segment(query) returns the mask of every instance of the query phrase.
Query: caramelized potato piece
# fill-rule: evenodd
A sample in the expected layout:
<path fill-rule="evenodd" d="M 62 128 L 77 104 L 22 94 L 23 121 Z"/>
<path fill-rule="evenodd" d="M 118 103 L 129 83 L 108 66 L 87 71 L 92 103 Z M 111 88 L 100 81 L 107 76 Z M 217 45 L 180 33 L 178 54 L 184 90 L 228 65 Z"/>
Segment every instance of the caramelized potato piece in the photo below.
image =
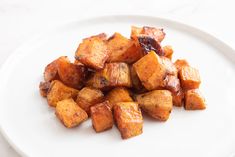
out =
<path fill-rule="evenodd" d="M 168 75 L 172 75 L 177 76 L 178 71 L 177 70 L 175 66 L 171 61 L 169 58 L 163 56 L 161 57 L 160 57 L 162 62 L 161 62 L 164 67 L 166 70 L 166 74 Z"/>
<path fill-rule="evenodd" d="M 182 107 L 184 104 L 184 93 L 181 88 L 178 92 L 174 93 L 172 93 L 173 103 L 174 106 L 178 107 Z"/>
<path fill-rule="evenodd" d="M 141 111 L 139 108 L 137 103 L 133 102 L 118 102 L 120 103 L 116 103 L 114 107 L 114 118 L 117 124 L 117 126 L 121 134 L 121 136 L 124 140 L 125 139 L 142 134 L 143 130 L 143 119 Z"/>
<path fill-rule="evenodd" d="M 106 101 L 104 102 L 91 107 L 90 109 L 91 113 L 92 125 L 95 131 L 97 132 L 101 132 L 112 128 L 113 124 L 113 117 L 112 112 L 109 106 L 110 106 L 108 101 Z"/>
<path fill-rule="evenodd" d="M 109 57 L 107 60 L 107 62 L 121 62 L 132 63 L 136 61 L 142 57 L 143 56 L 141 51 L 139 50 L 138 49 L 136 45 L 133 40 L 128 39 L 121 35 L 122 34 L 116 33 L 108 39 L 108 45 Z"/>
<path fill-rule="evenodd" d="M 136 97 L 137 102 L 139 103 L 141 108 L 148 114 L 152 117 L 156 119 L 161 121 L 165 121 L 168 119 L 172 109 L 172 96 L 170 91 L 166 90 L 155 90 L 150 92 L 138 95 Z"/>
<path fill-rule="evenodd" d="M 182 87 L 185 90 L 190 89 L 194 89 L 198 88 L 201 82 L 199 72 L 198 70 L 192 67 L 186 66 L 185 67 L 181 67 L 183 68 L 179 71 L 179 76 Z"/>
<path fill-rule="evenodd" d="M 165 57 L 169 58 L 171 61 L 173 53 L 174 52 L 172 46 L 168 45 L 167 45 L 163 47 L 162 48 L 163 52 Z"/>
<path fill-rule="evenodd" d="M 131 66 L 130 69 L 130 74 L 133 88 L 137 91 L 142 91 L 144 88 L 135 70 L 133 66 Z"/>
<path fill-rule="evenodd" d="M 75 58 L 88 67 L 95 69 L 102 69 L 104 66 L 105 61 L 108 59 L 108 50 L 106 41 L 103 39 L 105 39 L 104 35 L 96 35 L 98 36 L 93 36 L 89 38 L 83 39 L 83 41 L 79 46 L 77 49 L 75 56 Z"/>
<path fill-rule="evenodd" d="M 52 81 L 52 82 L 48 91 L 47 98 L 48 104 L 53 107 L 56 107 L 57 102 L 61 101 L 62 100 L 71 98 L 76 99 L 77 95 L 79 91 L 75 89 L 69 87 L 65 85 L 61 82 L 57 80 L 56 80 Z"/>
<path fill-rule="evenodd" d="M 202 110 L 206 108 L 205 100 L 204 98 L 198 89 L 193 89 L 186 91 L 185 96 L 185 109 L 188 110 Z"/>
<path fill-rule="evenodd" d="M 59 59 L 57 59 L 55 60 L 46 66 L 44 72 L 44 78 L 45 82 L 49 82 L 54 80 L 58 80 L 59 78 L 57 67 L 57 60 Z"/>
<path fill-rule="evenodd" d="M 57 103 L 55 113 L 56 115 L 64 125 L 65 126 L 68 128 L 71 128 L 77 126 L 88 118 L 88 117 L 87 113 L 83 110 L 75 103 L 73 99 L 67 99 L 60 101 Z"/>
<path fill-rule="evenodd" d="M 51 84 L 50 82 L 40 82 L 39 89 L 40 89 L 40 93 L 42 97 L 47 97 L 47 94 Z"/>
<path fill-rule="evenodd" d="M 82 109 L 86 111 L 89 116 L 90 114 L 90 107 L 98 103 L 101 103 L 103 101 L 104 97 L 103 93 L 100 90 L 88 87 L 85 87 L 79 91 L 76 102 L 77 102 L 77 103 Z"/>
<path fill-rule="evenodd" d="M 176 60 L 174 64 L 178 71 L 180 71 L 183 67 L 188 66 L 190 66 L 188 62 L 184 59 L 180 59 Z"/>
<path fill-rule="evenodd" d="M 137 36 L 139 36 L 142 32 L 143 29 L 139 27 L 133 26 L 131 26 L 131 39 L 137 40 Z"/>
<path fill-rule="evenodd" d="M 86 74 L 86 68 L 82 65 L 78 65 L 71 63 L 70 62 L 68 58 L 64 56 L 65 57 L 61 57 L 57 60 L 58 72 L 59 76 L 61 81 L 68 86 L 72 87 L 73 88 L 80 89 L 82 87 Z"/>
<path fill-rule="evenodd" d="M 102 89 L 106 89 L 112 87 L 120 86 L 131 87 L 131 82 L 129 66 L 125 63 L 106 63 L 104 69 L 101 70 L 96 72 L 93 77 L 90 78 L 87 83 L 88 86 L 91 86 L 95 88 Z"/>
<path fill-rule="evenodd" d="M 132 102 L 133 100 L 130 95 L 129 91 L 124 87 L 117 87 L 113 89 L 106 95 L 106 101 L 107 99 L 110 103 L 110 107 L 112 110 L 113 105 L 118 102 Z"/>

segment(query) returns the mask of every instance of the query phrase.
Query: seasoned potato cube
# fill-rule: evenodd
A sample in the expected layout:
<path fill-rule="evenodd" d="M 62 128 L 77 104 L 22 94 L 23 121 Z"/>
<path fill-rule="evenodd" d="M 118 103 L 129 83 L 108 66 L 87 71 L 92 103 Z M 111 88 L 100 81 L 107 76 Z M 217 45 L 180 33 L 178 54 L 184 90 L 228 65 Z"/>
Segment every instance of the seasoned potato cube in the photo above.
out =
<path fill-rule="evenodd" d="M 80 89 L 82 87 L 86 74 L 86 68 L 82 65 L 78 65 L 71 63 L 70 62 L 68 58 L 64 56 L 65 57 L 61 57 L 57 60 L 58 72 L 59 76 L 61 81 L 68 86 L 72 87 L 73 88 Z"/>
<path fill-rule="evenodd" d="M 135 39 L 137 39 L 137 35 L 138 37 L 141 33 L 143 29 L 139 27 L 133 26 L 131 26 L 131 39 L 137 40 Z"/>
<path fill-rule="evenodd" d="M 118 102 L 132 102 L 133 100 L 130 95 L 129 91 L 126 88 L 122 87 L 118 87 L 113 89 L 106 95 L 106 100 L 108 100 L 110 105 L 111 110 L 112 109 L 113 105 Z"/>
<path fill-rule="evenodd" d="M 102 69 L 104 66 L 105 61 L 108 59 L 108 54 L 107 43 L 106 43 L 104 35 L 96 35 L 98 36 L 93 36 L 89 38 L 83 39 L 83 41 L 79 46 L 77 49 L 75 56 L 75 58 L 81 62 L 85 65 L 91 68 L 96 69 Z"/>
<path fill-rule="evenodd" d="M 78 92 L 78 90 L 71 88 L 65 85 L 61 82 L 57 80 L 56 80 L 52 81 L 52 82 L 48 91 L 47 98 L 48 104 L 53 107 L 56 107 L 57 102 L 61 101 L 62 100 L 71 98 L 76 99 Z"/>
<path fill-rule="evenodd" d="M 55 60 L 46 66 L 44 72 L 44 78 L 45 82 L 49 82 L 53 80 L 58 80 L 59 78 L 57 67 L 57 63 L 58 59 Z"/>
<path fill-rule="evenodd" d="M 190 66 L 188 62 L 184 59 L 179 59 L 177 60 L 176 60 L 174 64 L 178 71 L 179 71 L 183 68 L 181 67 Z"/>
<path fill-rule="evenodd" d="M 106 89 L 112 87 L 120 86 L 131 87 L 131 82 L 129 66 L 125 63 L 106 63 L 104 69 L 101 70 L 96 72 L 93 77 L 90 78 L 87 83 L 88 86 L 91 86 L 95 88 L 102 89 Z"/>
<path fill-rule="evenodd" d="M 112 112 L 109 106 L 110 106 L 108 101 L 105 101 L 105 102 L 95 105 L 90 108 L 91 112 L 92 125 L 96 132 L 101 132 L 112 128 L 113 124 L 113 117 Z"/>
<path fill-rule="evenodd" d="M 170 59 L 171 61 L 173 53 L 174 52 L 172 46 L 168 45 L 167 45 L 162 48 L 164 53 L 164 56 Z"/>
<path fill-rule="evenodd" d="M 167 71 L 168 70 L 164 67 L 166 66 L 162 64 L 162 59 L 153 51 L 151 51 L 151 52 L 143 57 L 135 63 L 133 65 L 134 69 L 142 83 L 147 90 L 151 90 L 156 89 L 163 86 L 163 81 Z"/>
<path fill-rule="evenodd" d="M 181 90 L 177 91 L 179 92 L 173 93 L 172 92 L 173 104 L 174 106 L 178 107 L 182 107 L 184 104 L 183 99 L 184 101 L 184 92 Z"/>
<path fill-rule="evenodd" d="M 130 69 L 130 74 L 133 88 L 137 91 L 140 91 L 144 89 L 144 88 L 135 70 L 133 66 L 131 66 Z"/>
<path fill-rule="evenodd" d="M 205 100 L 201 93 L 198 89 L 193 89 L 186 91 L 185 96 L 185 109 L 188 110 L 201 110 L 206 108 Z"/>
<path fill-rule="evenodd" d="M 168 119 L 172 109 L 172 96 L 170 91 L 166 90 L 155 90 L 150 92 L 138 95 L 136 97 L 137 102 L 139 103 L 141 108 L 148 114 L 152 117 L 156 119 L 161 121 L 165 121 Z"/>
<path fill-rule="evenodd" d="M 121 137 L 124 139 L 130 138 L 131 137 L 136 136 L 142 133 L 143 131 L 143 119 L 141 111 L 139 108 L 138 104 L 134 102 L 118 102 L 120 103 L 116 103 L 114 107 L 114 118 L 117 124 L 117 126 L 121 134 Z"/>
<path fill-rule="evenodd" d="M 56 115 L 66 127 L 71 128 L 77 126 L 88 118 L 88 117 L 87 113 L 78 106 L 73 99 L 66 99 L 61 101 L 60 101 L 57 103 L 55 113 Z"/>
<path fill-rule="evenodd" d="M 169 58 L 162 56 L 161 58 L 160 56 L 162 63 L 162 64 L 166 70 L 166 74 L 168 75 L 172 75 L 177 76 L 178 71 L 177 70 L 175 66 L 171 61 Z"/>
<path fill-rule="evenodd" d="M 90 107 L 94 105 L 103 101 L 104 97 L 103 93 L 100 90 L 88 87 L 85 87 L 79 91 L 76 102 L 77 102 L 77 103 L 82 109 L 86 111 L 89 116 L 90 114 Z"/>
<path fill-rule="evenodd" d="M 116 33 L 108 39 L 108 45 L 109 57 L 107 60 L 107 62 L 121 62 L 132 63 L 136 61 L 142 57 L 143 56 L 142 53 L 137 47 L 134 41 L 126 38 L 120 34 L 118 33 Z"/>
<path fill-rule="evenodd" d="M 201 82 L 199 72 L 198 70 L 192 67 L 186 66 L 185 67 L 181 67 L 183 68 L 179 71 L 179 76 L 182 87 L 184 90 L 191 89 L 193 89 L 198 88 Z"/>
<path fill-rule="evenodd" d="M 40 89 L 40 93 L 42 97 L 47 97 L 47 94 L 51 84 L 50 82 L 40 82 L 39 89 Z"/>

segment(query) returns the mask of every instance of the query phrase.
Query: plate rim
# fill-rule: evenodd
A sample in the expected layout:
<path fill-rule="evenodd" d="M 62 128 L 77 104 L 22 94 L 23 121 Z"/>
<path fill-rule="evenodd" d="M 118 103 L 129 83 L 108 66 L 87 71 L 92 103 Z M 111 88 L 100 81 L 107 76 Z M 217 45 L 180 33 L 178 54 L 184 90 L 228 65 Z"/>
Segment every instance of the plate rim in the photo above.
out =
<path fill-rule="evenodd" d="M 72 20 L 64 22 L 62 22 L 58 24 L 52 28 L 47 29 L 33 36 L 28 40 L 27 40 L 17 48 L 14 50 L 12 52 L 3 63 L 0 68 L 0 76 L 3 76 L 3 77 L 0 77 L 0 87 L 4 86 L 3 85 L 3 80 L 5 71 L 6 71 L 8 66 L 17 55 L 16 54 L 26 47 L 26 46 L 47 35 L 47 33 L 57 32 L 61 30 L 60 29 L 75 23 L 81 23 L 88 22 L 94 20 L 105 19 L 113 17 L 120 18 L 124 17 L 127 18 L 137 18 L 141 19 L 146 18 L 151 18 L 155 20 L 159 20 L 165 22 L 179 26 L 181 26 L 185 29 L 192 30 L 192 31 L 200 36 L 205 37 L 209 40 L 218 45 L 218 47 L 222 47 L 227 52 L 224 56 L 234 64 L 235 62 L 235 49 L 234 49 L 226 43 L 220 39 L 209 33 L 197 27 L 190 24 L 187 24 L 179 20 L 176 20 L 171 17 L 164 17 L 148 15 L 138 14 L 115 14 L 113 15 L 102 15 L 86 17 L 78 20 Z M 25 151 L 20 148 L 20 146 L 17 146 L 14 141 L 8 134 L 4 128 L 1 123 L 2 119 L 0 117 L 0 132 L 2 136 L 7 142 L 20 156 L 25 157 L 29 157 Z M 2 96 L 0 94 L 0 104 L 2 100 Z M 3 88 L 0 88 L 0 93 L 2 92 Z"/>

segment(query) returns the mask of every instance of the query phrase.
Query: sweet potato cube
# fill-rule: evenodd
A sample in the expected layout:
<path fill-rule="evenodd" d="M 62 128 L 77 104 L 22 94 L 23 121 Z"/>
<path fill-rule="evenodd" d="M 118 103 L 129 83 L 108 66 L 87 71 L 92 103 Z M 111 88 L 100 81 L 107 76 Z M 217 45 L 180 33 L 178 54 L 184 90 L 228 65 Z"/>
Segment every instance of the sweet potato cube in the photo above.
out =
<path fill-rule="evenodd" d="M 143 119 L 141 111 L 139 108 L 138 104 L 134 102 L 118 102 L 120 103 L 116 103 L 114 107 L 114 118 L 117 124 L 117 126 L 121 134 L 121 137 L 124 139 L 130 138 L 131 137 L 136 136 L 142 133 L 143 131 Z"/>
<path fill-rule="evenodd" d="M 101 132 L 112 128 L 113 124 L 113 117 L 112 112 L 109 106 L 110 106 L 108 101 L 106 101 L 104 102 L 91 107 L 90 109 L 91 113 L 92 125 L 95 131 L 97 132 Z"/>
<path fill-rule="evenodd" d="M 163 80 L 166 74 L 166 69 L 162 62 L 161 58 L 153 51 L 152 51 L 146 55 L 139 60 L 135 63 L 133 65 L 134 69 L 136 72 L 139 78 L 146 89 L 151 90 L 156 89 L 163 86 Z"/>
<path fill-rule="evenodd" d="M 142 32 L 143 28 L 138 27 L 134 26 L 131 26 L 131 39 L 137 40 L 137 36 L 139 36 Z"/>
<path fill-rule="evenodd" d="M 130 74 L 132 83 L 132 87 L 137 91 L 140 91 L 144 89 L 144 88 L 135 70 L 133 66 L 131 66 L 130 69 Z"/>
<path fill-rule="evenodd" d="M 206 108 L 205 100 L 201 93 L 198 89 L 193 89 L 186 91 L 185 96 L 185 109 L 188 110 L 202 110 Z"/>
<path fill-rule="evenodd" d="M 102 89 L 106 89 L 112 87 L 120 86 L 131 87 L 131 82 L 129 66 L 125 63 L 121 63 L 109 63 L 105 64 L 105 68 L 99 71 L 98 71 L 88 80 L 87 85 L 95 88 Z"/>
<path fill-rule="evenodd" d="M 194 89 L 198 88 L 201 82 L 199 72 L 198 70 L 194 68 L 189 66 L 184 66 L 186 67 L 182 67 L 182 68 L 179 72 L 179 76 L 182 87 L 185 90 L 190 89 Z"/>
<path fill-rule="evenodd" d="M 107 46 L 108 44 L 109 57 L 107 60 L 107 62 L 121 62 L 132 63 L 136 61 L 142 57 L 142 53 L 137 47 L 134 41 L 126 38 L 119 33 L 116 33 L 108 39 L 108 41 Z"/>
<path fill-rule="evenodd" d="M 163 47 L 162 46 L 163 53 L 164 51 L 164 56 L 170 59 L 171 61 L 173 53 L 174 52 L 172 46 L 168 45 L 167 45 Z"/>
<path fill-rule="evenodd" d="M 46 66 L 44 72 L 44 78 L 45 82 L 48 82 L 59 79 L 59 77 L 57 67 L 57 60 L 59 59 L 57 59 L 55 60 Z"/>
<path fill-rule="evenodd" d="M 97 35 L 99 36 L 93 36 L 89 38 L 83 39 L 83 41 L 79 46 L 77 49 L 75 56 L 75 58 L 81 62 L 88 67 L 95 69 L 102 69 L 104 66 L 105 61 L 108 59 L 108 53 L 107 44 L 102 35 Z"/>
<path fill-rule="evenodd" d="M 179 92 L 173 93 L 172 92 L 173 105 L 177 107 L 182 107 L 184 104 L 183 99 L 184 101 L 184 92 L 181 90 L 177 91 Z"/>
<path fill-rule="evenodd" d="M 178 71 L 180 71 L 183 67 L 188 66 L 190 66 L 188 62 L 184 59 L 177 59 L 174 64 Z"/>
<path fill-rule="evenodd" d="M 90 107 L 94 105 L 103 101 L 104 97 L 103 93 L 100 90 L 88 87 L 85 87 L 79 91 L 76 102 L 77 102 L 77 103 L 82 109 L 86 111 L 89 116 L 90 114 Z"/>
<path fill-rule="evenodd" d="M 40 89 L 40 93 L 42 97 L 47 97 L 47 94 L 49 90 L 51 83 L 49 82 L 40 82 L 39 89 Z"/>
<path fill-rule="evenodd" d="M 125 87 L 117 87 L 113 89 L 106 95 L 106 100 L 110 101 L 109 102 L 110 107 L 112 110 L 113 105 L 118 102 L 132 102 L 133 100 L 130 95 L 129 89 L 128 91 Z"/>
<path fill-rule="evenodd" d="M 141 108 L 148 114 L 152 117 L 160 121 L 165 121 L 168 119 L 172 109 L 172 96 L 170 91 L 166 90 L 155 90 L 150 92 L 138 95 L 136 97 L 137 102 L 139 103 Z"/>
<path fill-rule="evenodd" d="M 76 99 L 77 95 L 79 91 L 76 89 L 71 88 L 65 85 L 61 82 L 57 80 L 53 80 L 55 81 L 52 81 L 50 87 L 48 91 L 47 98 L 48 104 L 53 107 L 56 107 L 57 103 L 58 102 L 62 100 L 71 98 Z"/>
<path fill-rule="evenodd" d="M 163 56 L 159 57 L 161 58 L 161 62 L 162 64 L 166 70 L 166 75 L 172 75 L 177 76 L 178 71 L 177 70 L 175 66 L 171 61 L 169 58 Z"/>
<path fill-rule="evenodd" d="M 88 118 L 88 117 L 87 113 L 78 106 L 73 99 L 64 99 L 66 100 L 59 101 L 56 106 L 56 110 L 55 113 L 56 115 L 64 125 L 65 126 L 68 128 L 71 128 L 77 126 Z"/>

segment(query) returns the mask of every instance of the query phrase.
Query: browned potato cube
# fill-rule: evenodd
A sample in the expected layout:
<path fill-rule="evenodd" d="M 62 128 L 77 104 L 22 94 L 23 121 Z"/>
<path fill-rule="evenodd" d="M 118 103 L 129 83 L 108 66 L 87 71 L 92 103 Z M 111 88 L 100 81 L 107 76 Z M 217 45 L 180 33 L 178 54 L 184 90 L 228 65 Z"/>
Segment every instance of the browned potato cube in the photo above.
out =
<path fill-rule="evenodd" d="M 160 56 L 162 63 L 162 64 L 166 70 L 166 74 L 168 75 L 172 75 L 177 76 L 178 71 L 177 70 L 175 66 L 171 61 L 169 58 L 162 56 L 161 58 Z"/>
<path fill-rule="evenodd" d="M 39 89 L 40 89 L 40 93 L 42 97 L 47 97 L 47 94 L 51 84 L 50 82 L 40 82 Z"/>
<path fill-rule="evenodd" d="M 89 38 L 83 39 L 83 41 L 79 46 L 77 49 L 75 56 L 75 58 L 81 62 L 85 65 L 91 68 L 96 69 L 102 69 L 104 66 L 105 61 L 108 59 L 108 50 L 106 41 L 103 39 L 107 38 L 103 36 L 105 35 L 96 35 L 98 36 L 93 36 Z"/>
<path fill-rule="evenodd" d="M 135 70 L 133 66 L 131 66 L 130 69 L 130 74 L 133 88 L 137 91 L 140 91 L 144 89 L 144 88 Z"/>
<path fill-rule="evenodd" d="M 124 87 L 119 87 L 112 89 L 106 96 L 106 100 L 110 101 L 109 102 L 110 107 L 112 110 L 113 105 L 118 102 L 132 102 L 133 100 L 130 95 L 129 91 Z"/>
<path fill-rule="evenodd" d="M 86 111 L 89 116 L 90 114 L 90 107 L 94 105 L 103 101 L 104 97 L 103 93 L 100 90 L 88 87 L 85 87 L 79 91 L 76 102 L 77 102 L 77 103 L 82 109 Z"/>
<path fill-rule="evenodd" d="M 184 59 L 179 59 L 177 60 L 176 60 L 174 64 L 178 71 L 179 71 L 183 68 L 181 67 L 190 66 L 188 62 Z"/>
<path fill-rule="evenodd" d="M 201 93 L 198 89 L 194 89 L 186 91 L 185 96 L 185 109 L 188 110 L 202 110 L 206 108 L 205 100 Z"/>
<path fill-rule="evenodd" d="M 101 132 L 112 128 L 113 124 L 113 117 L 112 112 L 109 106 L 110 106 L 108 101 L 106 101 L 104 102 L 91 107 L 90 109 L 91 113 L 92 125 L 96 132 Z"/>
<path fill-rule="evenodd" d="M 62 100 L 71 98 L 76 99 L 77 95 L 79 91 L 75 89 L 69 87 L 65 85 L 61 82 L 57 80 L 56 80 L 52 81 L 52 82 L 48 91 L 47 98 L 48 104 L 53 107 L 56 107 L 57 102 L 61 101 Z"/>
<path fill-rule="evenodd" d="M 59 59 L 57 59 L 55 60 L 46 66 L 44 72 L 44 78 L 45 82 L 49 82 L 53 80 L 58 80 L 59 78 L 57 67 L 57 60 Z"/>
<path fill-rule="evenodd" d="M 182 107 L 184 104 L 183 99 L 184 101 L 184 92 L 181 90 L 177 91 L 179 92 L 173 93 L 172 92 L 173 104 L 174 106 L 178 107 Z"/>
<path fill-rule="evenodd" d="M 104 69 L 101 70 L 96 72 L 93 77 L 92 76 L 90 80 L 88 80 L 87 85 L 95 88 L 102 89 L 106 89 L 112 87 L 120 86 L 131 87 L 131 82 L 129 66 L 125 63 L 106 63 Z"/>
<path fill-rule="evenodd" d="M 132 63 L 136 61 L 142 57 L 143 56 L 141 51 L 139 50 L 138 49 L 134 41 L 126 38 L 119 33 L 116 33 L 108 39 L 108 45 L 109 57 L 107 60 L 107 62 L 121 62 Z"/>
<path fill-rule="evenodd" d="M 172 96 L 170 91 L 166 90 L 155 90 L 150 92 L 138 95 L 136 97 L 137 102 L 139 103 L 141 108 L 148 114 L 152 117 L 156 119 L 161 121 L 165 121 L 168 119 L 172 109 Z"/>
<path fill-rule="evenodd" d="M 120 103 L 116 103 L 114 107 L 114 118 L 117 124 L 117 126 L 120 132 L 123 139 L 126 139 L 131 137 L 136 136 L 142 133 L 143 131 L 143 119 L 141 111 L 139 108 L 138 104 L 134 102 L 118 102 Z"/>
<path fill-rule="evenodd" d="M 168 45 L 167 45 L 162 48 L 164 53 L 164 56 L 170 59 L 171 61 L 173 53 L 174 52 L 172 46 Z"/>
<path fill-rule="evenodd" d="M 198 88 L 201 82 L 199 72 L 198 70 L 192 67 L 186 66 L 185 67 L 181 67 L 183 68 L 179 71 L 179 76 L 182 87 L 184 90 L 191 89 L 193 89 Z"/>
<path fill-rule="evenodd" d="M 87 113 L 83 110 L 75 103 L 73 99 L 67 99 L 60 101 L 57 103 L 55 113 L 56 115 L 66 127 L 71 128 L 77 126 L 88 118 L 88 117 Z"/>
<path fill-rule="evenodd" d="M 71 63 L 70 62 L 68 58 L 69 57 L 62 56 L 64 57 L 60 57 L 57 61 L 58 73 L 61 81 L 65 84 L 73 88 L 80 89 L 82 87 L 86 74 L 86 68 L 81 64 L 79 65 Z"/>

